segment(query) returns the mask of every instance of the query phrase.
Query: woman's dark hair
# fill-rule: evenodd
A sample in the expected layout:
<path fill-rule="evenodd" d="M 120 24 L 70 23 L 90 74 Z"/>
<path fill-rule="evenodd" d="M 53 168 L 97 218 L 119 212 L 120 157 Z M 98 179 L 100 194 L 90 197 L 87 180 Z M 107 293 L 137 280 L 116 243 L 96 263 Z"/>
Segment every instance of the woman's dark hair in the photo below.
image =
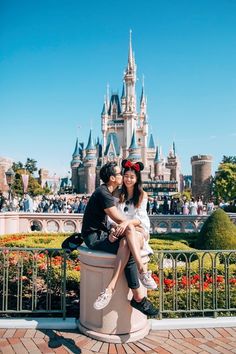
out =
<path fill-rule="evenodd" d="M 115 168 L 117 165 L 117 163 L 115 162 L 109 162 L 102 166 L 102 167 L 100 171 L 100 178 L 103 182 L 104 183 L 108 183 L 111 176 L 115 176 L 116 172 L 115 173 Z"/>
<path fill-rule="evenodd" d="M 136 208 L 140 205 L 143 195 L 143 190 L 142 186 L 141 173 L 140 173 L 144 168 L 144 166 L 142 162 L 138 162 L 134 163 L 128 160 L 123 160 L 122 162 L 122 166 L 123 170 L 122 171 L 122 175 L 124 175 L 127 171 L 131 171 L 135 173 L 137 180 L 134 186 L 134 188 L 133 197 L 131 201 L 134 205 Z M 125 202 L 128 198 L 128 194 L 126 186 L 125 187 L 124 182 L 122 185 L 120 197 L 120 201 L 121 203 Z"/>

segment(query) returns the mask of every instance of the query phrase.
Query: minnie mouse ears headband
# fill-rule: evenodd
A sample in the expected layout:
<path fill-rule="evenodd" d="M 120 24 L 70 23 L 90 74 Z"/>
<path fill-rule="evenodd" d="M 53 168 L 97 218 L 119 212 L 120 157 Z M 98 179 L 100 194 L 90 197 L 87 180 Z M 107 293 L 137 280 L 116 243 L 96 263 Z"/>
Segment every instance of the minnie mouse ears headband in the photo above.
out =
<path fill-rule="evenodd" d="M 122 163 L 122 167 L 125 169 L 130 169 L 134 170 L 138 172 L 142 171 L 144 168 L 144 166 L 142 162 L 139 162 L 133 163 L 129 160 L 123 160 Z"/>

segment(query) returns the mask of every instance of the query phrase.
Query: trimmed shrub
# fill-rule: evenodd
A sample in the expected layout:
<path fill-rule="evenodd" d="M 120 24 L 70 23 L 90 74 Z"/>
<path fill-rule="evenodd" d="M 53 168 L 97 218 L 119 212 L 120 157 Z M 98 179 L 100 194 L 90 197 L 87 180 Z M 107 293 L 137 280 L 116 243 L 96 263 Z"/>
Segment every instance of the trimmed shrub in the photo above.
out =
<path fill-rule="evenodd" d="M 196 248 L 201 249 L 211 250 L 226 249 L 236 249 L 236 227 L 230 219 L 228 215 L 221 209 L 219 208 L 209 216 L 209 217 L 205 222 L 199 234 L 198 238 L 196 242 Z"/>

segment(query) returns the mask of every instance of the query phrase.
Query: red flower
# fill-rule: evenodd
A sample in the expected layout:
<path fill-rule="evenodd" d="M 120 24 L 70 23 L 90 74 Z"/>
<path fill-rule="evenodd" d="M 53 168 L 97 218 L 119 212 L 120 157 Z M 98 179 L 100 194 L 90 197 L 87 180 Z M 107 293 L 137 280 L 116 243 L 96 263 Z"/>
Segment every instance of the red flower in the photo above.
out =
<path fill-rule="evenodd" d="M 184 286 L 188 286 L 187 285 L 190 281 L 189 280 L 186 276 L 183 276 L 181 280 L 181 284 Z"/>
<path fill-rule="evenodd" d="M 167 279 L 169 278 L 165 279 L 164 280 L 164 285 L 165 283 L 166 287 L 171 288 L 173 287 L 175 283 L 174 282 L 172 279 Z"/>
<path fill-rule="evenodd" d="M 216 279 L 217 282 L 219 283 L 224 281 L 224 277 L 222 276 L 217 276 Z"/>

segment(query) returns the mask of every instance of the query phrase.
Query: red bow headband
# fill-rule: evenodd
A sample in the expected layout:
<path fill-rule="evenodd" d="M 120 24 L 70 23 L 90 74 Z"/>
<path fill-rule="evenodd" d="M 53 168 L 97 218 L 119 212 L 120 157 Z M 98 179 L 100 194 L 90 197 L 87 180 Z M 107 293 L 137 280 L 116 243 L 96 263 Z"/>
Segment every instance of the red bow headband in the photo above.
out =
<path fill-rule="evenodd" d="M 127 160 L 124 165 L 124 168 L 129 168 L 134 170 L 138 172 L 140 172 L 140 165 L 137 163 L 132 163 L 131 161 Z"/>

